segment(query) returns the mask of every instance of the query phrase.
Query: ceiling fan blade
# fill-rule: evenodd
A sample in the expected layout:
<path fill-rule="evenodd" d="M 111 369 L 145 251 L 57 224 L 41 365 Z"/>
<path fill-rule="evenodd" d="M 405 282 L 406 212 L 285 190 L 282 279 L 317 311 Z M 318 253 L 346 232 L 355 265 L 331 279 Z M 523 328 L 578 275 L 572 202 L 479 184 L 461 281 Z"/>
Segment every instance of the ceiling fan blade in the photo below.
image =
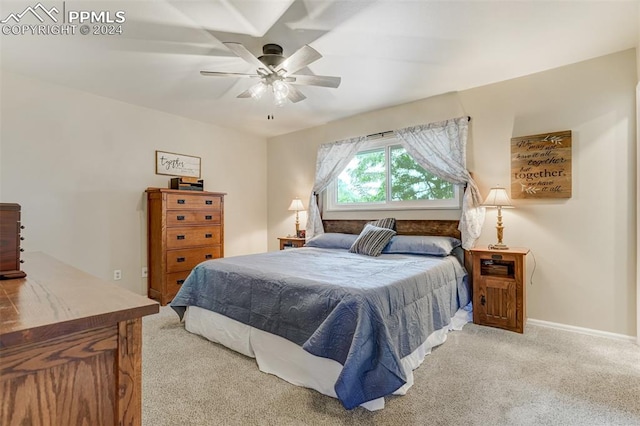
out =
<path fill-rule="evenodd" d="M 227 72 L 204 71 L 203 71 L 200 71 L 200 74 L 204 76 L 208 76 L 229 77 L 238 77 L 255 78 L 259 78 L 260 76 L 256 74 L 237 73 Z"/>
<path fill-rule="evenodd" d="M 256 67 L 256 69 L 264 69 L 269 75 L 273 72 L 255 56 L 240 43 L 230 42 L 224 42 L 223 44 L 238 56 L 250 64 Z"/>
<path fill-rule="evenodd" d="M 306 97 L 303 93 L 293 86 L 289 85 L 288 84 L 288 89 L 289 89 L 287 97 L 292 103 L 296 103 L 305 99 L 306 99 Z"/>
<path fill-rule="evenodd" d="M 267 90 L 267 86 L 262 82 L 258 82 L 260 83 L 255 84 L 248 89 L 239 94 L 236 98 L 251 98 L 260 99 Z"/>
<path fill-rule="evenodd" d="M 291 75 L 287 77 L 287 82 L 294 84 L 308 85 L 325 87 L 332 88 L 338 88 L 341 82 L 341 77 L 327 76 L 301 75 Z"/>
<path fill-rule="evenodd" d="M 287 75 L 294 73 L 322 57 L 322 55 L 310 46 L 305 45 L 298 50 L 275 68 L 276 71 L 285 70 Z"/>
<path fill-rule="evenodd" d="M 237 96 L 237 98 L 250 98 L 252 97 L 251 92 L 251 88 L 244 91 Z"/>

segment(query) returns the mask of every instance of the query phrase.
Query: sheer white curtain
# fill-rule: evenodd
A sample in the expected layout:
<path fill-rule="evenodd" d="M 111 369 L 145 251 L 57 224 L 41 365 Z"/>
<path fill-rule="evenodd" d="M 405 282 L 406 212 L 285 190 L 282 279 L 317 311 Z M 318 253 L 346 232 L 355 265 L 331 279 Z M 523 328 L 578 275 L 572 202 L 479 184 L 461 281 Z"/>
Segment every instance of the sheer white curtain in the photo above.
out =
<path fill-rule="evenodd" d="M 454 119 L 396 130 L 394 134 L 406 150 L 420 166 L 442 179 L 457 184 L 467 184 L 462 205 L 462 214 L 459 225 L 462 238 L 462 244 L 465 249 L 472 248 L 475 242 L 479 237 L 484 220 L 485 208 L 481 206 L 482 202 L 481 195 L 477 186 L 466 169 L 466 146 L 468 131 L 468 116 Z"/>
<path fill-rule="evenodd" d="M 324 233 L 320 211 L 317 203 L 316 194 L 320 194 L 334 179 L 338 177 L 365 142 L 366 137 L 359 137 L 344 140 L 328 144 L 324 144 L 319 147 L 317 156 L 315 181 L 309 201 L 308 216 L 306 228 L 306 239 L 310 238 L 316 235 Z"/>

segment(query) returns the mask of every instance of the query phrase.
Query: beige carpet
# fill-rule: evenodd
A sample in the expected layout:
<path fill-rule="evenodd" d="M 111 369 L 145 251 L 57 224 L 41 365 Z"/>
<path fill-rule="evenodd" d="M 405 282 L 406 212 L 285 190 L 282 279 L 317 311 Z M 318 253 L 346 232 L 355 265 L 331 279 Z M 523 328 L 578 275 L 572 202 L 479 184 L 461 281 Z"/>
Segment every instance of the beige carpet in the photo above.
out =
<path fill-rule="evenodd" d="M 174 425 L 449 425 L 640 425 L 640 347 L 629 343 L 527 325 L 524 335 L 467 323 L 462 331 L 450 333 L 447 342 L 435 350 L 415 372 L 415 383 L 406 396 L 387 398 L 386 409 L 371 413 L 361 408 L 346 411 L 337 400 L 307 389 L 294 386 L 274 376 L 260 372 L 254 360 L 186 332 L 171 308 L 164 306 L 159 314 L 143 318 L 143 424 L 149 426 Z"/>

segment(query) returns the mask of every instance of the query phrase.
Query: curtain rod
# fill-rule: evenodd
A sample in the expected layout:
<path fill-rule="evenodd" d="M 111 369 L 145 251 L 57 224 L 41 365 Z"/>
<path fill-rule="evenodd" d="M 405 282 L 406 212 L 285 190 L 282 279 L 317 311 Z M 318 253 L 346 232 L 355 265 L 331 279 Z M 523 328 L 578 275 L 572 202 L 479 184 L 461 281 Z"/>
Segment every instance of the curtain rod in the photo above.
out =
<path fill-rule="evenodd" d="M 388 135 L 393 133 L 395 131 L 391 130 L 388 130 L 390 131 L 386 131 L 370 134 L 365 136 L 366 138 L 379 137 L 381 138 Z M 471 121 L 471 117 L 469 116 L 467 116 L 468 121 Z"/>

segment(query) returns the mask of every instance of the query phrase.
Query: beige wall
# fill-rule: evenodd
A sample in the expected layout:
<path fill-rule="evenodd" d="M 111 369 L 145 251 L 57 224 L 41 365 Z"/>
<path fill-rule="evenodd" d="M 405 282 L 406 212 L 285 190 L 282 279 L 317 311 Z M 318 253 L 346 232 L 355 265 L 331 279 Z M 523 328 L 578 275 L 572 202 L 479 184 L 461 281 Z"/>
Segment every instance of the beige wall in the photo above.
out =
<path fill-rule="evenodd" d="M 636 248 L 637 252 L 636 269 L 636 279 L 637 283 L 636 288 L 636 314 L 637 330 L 640 330 L 640 214 L 636 210 Z M 636 182 L 637 200 L 640 200 L 640 74 L 639 76 L 639 80 L 636 86 L 636 119 L 637 133 L 636 152 L 637 156 L 636 171 Z M 636 333 L 637 342 L 640 346 L 640 333 Z M 640 55 L 640 42 L 639 40 L 637 51 L 639 55 Z M 637 66 L 640 71 L 640 56 L 639 56 Z"/>
<path fill-rule="evenodd" d="M 268 143 L 269 249 L 276 249 L 276 238 L 293 228 L 293 214 L 285 210 L 292 195 L 302 195 L 306 203 L 313 180 L 317 144 L 360 135 L 464 115 L 472 116 L 468 154 L 468 168 L 474 175 L 483 194 L 494 184 L 510 185 L 510 138 L 552 131 L 573 130 L 573 195 L 571 199 L 555 201 L 531 200 L 515 201 L 517 209 L 504 211 L 505 242 L 513 246 L 527 246 L 534 252 L 528 258 L 528 276 L 532 273 L 535 258 L 537 264 L 532 282 L 527 284 L 529 318 L 633 336 L 636 332 L 636 223 L 637 201 L 635 178 L 636 160 L 635 88 L 637 79 L 635 50 L 630 50 L 577 64 L 483 87 L 427 99 L 349 118 L 312 129 L 270 139 Z M 496 210 L 489 209 L 479 244 L 495 242 Z M 437 211 L 395 213 L 395 217 L 420 215 L 425 218 L 459 217 L 458 211 Z"/>
<path fill-rule="evenodd" d="M 94 275 L 111 280 L 113 269 L 122 269 L 123 279 L 116 284 L 140 293 L 146 293 L 146 279 L 141 279 L 141 269 L 146 263 L 146 203 L 144 191 L 147 187 L 167 187 L 170 176 L 155 175 L 155 150 L 163 150 L 201 157 L 205 190 L 225 192 L 225 252 L 227 256 L 266 251 L 266 141 L 261 138 L 66 88 L 3 72 L 1 83 L 1 142 L 0 201 L 21 203 L 26 240 L 23 245 L 27 251 L 43 251 Z"/>
<path fill-rule="evenodd" d="M 637 148 L 638 153 L 636 170 L 637 180 L 637 195 L 640 200 L 640 25 L 638 28 L 638 40 L 636 46 L 637 68 L 637 80 L 638 82 L 636 88 L 636 102 Z M 637 284 L 636 288 L 637 294 L 637 305 L 636 309 L 637 315 L 637 330 L 640 330 L 640 213 L 637 216 L 637 259 L 636 276 Z M 637 333 L 637 342 L 640 346 L 640 333 Z M 638 9 L 638 22 L 640 22 L 640 6 Z"/>

